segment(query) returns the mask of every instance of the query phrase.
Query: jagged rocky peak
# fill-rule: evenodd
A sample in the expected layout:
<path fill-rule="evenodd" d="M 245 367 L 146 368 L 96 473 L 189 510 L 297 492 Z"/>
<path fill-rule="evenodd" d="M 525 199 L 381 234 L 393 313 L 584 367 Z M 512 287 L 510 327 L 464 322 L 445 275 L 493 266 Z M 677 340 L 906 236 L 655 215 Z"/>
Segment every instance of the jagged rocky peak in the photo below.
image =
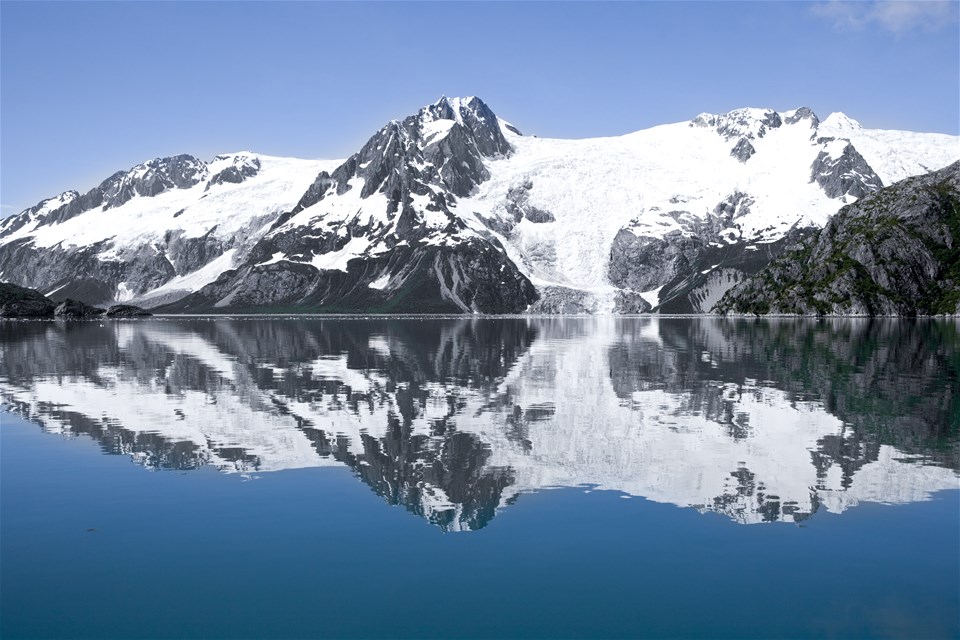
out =
<path fill-rule="evenodd" d="M 745 164 L 757 151 L 751 142 L 764 137 L 770 130 L 779 128 L 785 125 L 795 125 L 802 122 L 815 131 L 820 123 L 818 116 L 808 106 L 795 109 L 780 113 L 774 110 L 765 108 L 743 108 L 734 110 L 724 114 L 714 114 L 704 113 L 691 120 L 690 126 L 716 129 L 717 133 L 726 140 L 737 140 L 736 144 L 730 149 L 730 155 Z"/>
<path fill-rule="evenodd" d="M 402 120 L 391 121 L 370 138 L 361 150 L 349 158 L 331 174 L 322 171 L 297 206 L 298 211 L 313 205 L 329 194 L 342 195 L 355 186 L 360 186 L 362 199 L 379 192 L 388 197 L 390 214 L 401 208 L 411 193 L 429 198 L 438 210 L 450 202 L 427 185 L 438 187 L 457 197 L 465 197 L 479 184 L 490 177 L 483 159 L 507 155 L 513 150 L 503 133 L 498 117 L 483 101 L 476 97 L 462 98 L 443 98 Z"/>
<path fill-rule="evenodd" d="M 78 192 L 72 190 L 61 193 L 57 196 L 43 200 L 36 205 L 17 214 L 0 221 L 0 237 L 14 232 L 29 223 L 40 221 L 54 212 L 62 210 L 81 196 Z"/>
<path fill-rule="evenodd" d="M 206 179 L 208 172 L 206 164 L 192 156 L 184 154 L 175 156 L 154 159 L 138 165 L 127 172 L 118 172 L 99 185 L 102 196 L 104 209 L 108 209 L 119 206 L 136 196 L 151 197 L 169 189 L 191 187 Z"/>
<path fill-rule="evenodd" d="M 824 140 L 822 149 L 812 164 L 810 182 L 815 182 L 821 186 L 828 197 L 833 198 L 848 196 L 855 198 L 861 198 L 883 187 L 881 179 L 848 140 Z"/>
<path fill-rule="evenodd" d="M 418 115 L 421 121 L 421 128 L 425 127 L 430 136 L 435 139 L 442 138 L 442 129 L 451 129 L 454 125 L 458 125 L 468 131 L 481 154 L 486 157 L 511 154 L 512 149 L 502 133 L 499 119 L 489 107 L 477 97 L 459 98 L 443 97 L 435 103 L 422 109 Z"/>
<path fill-rule="evenodd" d="M 699 127 L 714 128 L 718 134 L 728 140 L 739 138 L 754 139 L 764 137 L 769 130 L 782 127 L 783 121 L 779 113 L 772 109 L 756 108 L 740 108 L 724 114 L 713 114 L 703 113 L 692 120 L 690 125 Z"/>
<path fill-rule="evenodd" d="M 231 154 L 224 154 L 216 156 L 208 166 L 209 173 L 212 175 L 207 183 L 206 190 L 215 185 L 227 183 L 238 184 L 249 178 L 258 174 L 261 167 L 261 161 L 256 155 L 249 152 L 239 152 Z"/>
<path fill-rule="evenodd" d="M 150 160 L 139 164 L 128 170 L 117 171 L 97 186 L 82 195 L 74 190 L 66 191 L 55 197 L 46 199 L 16 215 L 9 218 L 0 223 L 0 237 L 8 235 L 29 224 L 35 223 L 36 227 L 58 224 L 85 212 L 102 207 L 106 210 L 121 206 L 135 197 L 151 197 L 172 189 L 187 189 L 203 182 L 213 173 L 213 177 L 208 184 L 231 182 L 237 183 L 256 174 L 260 167 L 260 160 L 253 154 L 244 152 L 219 156 L 209 165 L 191 155 L 184 154 Z"/>
<path fill-rule="evenodd" d="M 807 121 L 812 128 L 817 128 L 820 123 L 818 116 L 809 107 L 800 107 L 800 108 L 782 113 L 784 124 L 791 125 Z"/>

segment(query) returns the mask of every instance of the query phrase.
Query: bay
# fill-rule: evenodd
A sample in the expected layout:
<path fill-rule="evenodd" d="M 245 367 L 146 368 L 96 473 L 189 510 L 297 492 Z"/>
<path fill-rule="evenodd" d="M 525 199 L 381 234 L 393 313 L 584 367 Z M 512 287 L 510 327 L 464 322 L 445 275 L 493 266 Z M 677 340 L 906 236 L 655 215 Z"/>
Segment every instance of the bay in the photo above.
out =
<path fill-rule="evenodd" d="M 0 322 L 0 422 L 0 633 L 5 637 L 952 637 L 960 634 L 960 333 L 956 322 L 939 320 L 648 318 L 164 318 L 115 322 Z"/>

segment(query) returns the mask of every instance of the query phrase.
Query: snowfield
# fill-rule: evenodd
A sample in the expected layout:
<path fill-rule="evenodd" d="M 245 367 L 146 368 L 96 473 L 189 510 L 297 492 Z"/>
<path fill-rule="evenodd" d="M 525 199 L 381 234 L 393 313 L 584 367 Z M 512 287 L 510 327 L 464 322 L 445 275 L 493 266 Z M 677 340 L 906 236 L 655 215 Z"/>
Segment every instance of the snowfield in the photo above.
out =
<path fill-rule="evenodd" d="M 795 225 L 823 226 L 830 216 L 855 198 L 830 199 L 811 178 L 811 166 L 823 147 L 815 139 L 825 135 L 848 136 L 886 184 L 946 165 L 960 157 L 960 139 L 954 136 L 906 132 L 865 130 L 842 114 L 833 114 L 816 130 L 808 119 L 767 130 L 763 137 L 750 140 L 757 152 L 744 164 L 730 154 L 733 144 L 712 129 L 685 122 L 661 126 L 618 137 L 577 140 L 562 140 L 520 136 L 506 128 L 502 129 L 517 153 L 488 163 L 492 177 L 469 198 L 459 201 L 456 212 L 471 219 L 472 226 L 483 227 L 482 217 L 505 217 L 503 204 L 510 189 L 532 181 L 529 204 L 554 214 L 555 223 L 533 223 L 525 219 L 518 223 L 510 238 L 501 238 L 515 260 L 535 284 L 569 286 L 599 292 L 611 290 L 607 271 L 612 240 L 626 226 L 636 235 L 660 238 L 672 232 L 691 234 L 672 212 L 684 212 L 687 219 L 705 220 L 720 202 L 738 191 L 753 198 L 749 213 L 739 220 L 741 237 L 767 243 L 779 239 Z M 846 144 L 837 145 L 839 154 Z"/>

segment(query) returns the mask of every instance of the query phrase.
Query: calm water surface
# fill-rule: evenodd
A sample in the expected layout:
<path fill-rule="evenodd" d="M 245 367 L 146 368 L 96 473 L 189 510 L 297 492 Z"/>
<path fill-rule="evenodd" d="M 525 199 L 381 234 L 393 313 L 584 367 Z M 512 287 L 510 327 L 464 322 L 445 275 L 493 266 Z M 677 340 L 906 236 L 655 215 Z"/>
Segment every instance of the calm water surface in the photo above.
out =
<path fill-rule="evenodd" d="M 556 319 L 157 319 L 137 322 L 0 322 L 0 517 L 0 633 L 5 637 L 877 637 L 948 638 L 960 635 L 960 327 L 953 321 L 779 320 L 616 318 Z"/>

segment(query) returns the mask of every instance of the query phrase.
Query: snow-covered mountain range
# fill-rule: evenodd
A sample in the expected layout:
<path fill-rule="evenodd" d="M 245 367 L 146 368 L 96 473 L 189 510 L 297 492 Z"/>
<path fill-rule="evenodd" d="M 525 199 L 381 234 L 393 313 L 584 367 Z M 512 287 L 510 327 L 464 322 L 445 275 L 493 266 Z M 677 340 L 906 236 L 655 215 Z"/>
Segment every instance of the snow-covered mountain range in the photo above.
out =
<path fill-rule="evenodd" d="M 928 499 L 931 493 L 960 486 L 957 431 L 951 425 L 959 401 L 944 380 L 957 373 L 949 345 L 957 340 L 957 324 L 917 325 L 884 321 L 845 320 L 754 323 L 746 320 L 594 317 L 431 320 L 151 320 L 121 323 L 25 323 L 0 333 L 0 400 L 53 433 L 91 436 L 109 453 L 128 455 L 148 468 L 190 469 L 206 464 L 230 473 L 256 473 L 303 467 L 346 466 L 378 494 L 448 530 L 478 529 L 524 494 L 554 487 L 592 487 L 724 515 L 742 523 L 804 520 L 821 510 L 839 513 L 862 502 L 903 503 Z"/>
<path fill-rule="evenodd" d="M 36 289 L 56 299 L 75 298 L 91 303 L 129 302 L 170 311 L 588 312 L 707 311 L 728 288 L 760 269 L 810 229 L 821 227 L 840 207 L 893 182 L 943 167 L 960 158 L 960 138 L 955 136 L 865 129 L 840 112 L 821 120 L 810 110 L 741 109 L 605 139 L 556 140 L 525 136 L 476 98 L 443 98 L 404 119 L 388 123 L 355 154 L 343 161 L 294 160 L 244 153 L 223 154 L 208 163 L 189 156 L 156 159 L 115 174 L 87 193 L 64 192 L 0 223 L 0 279 Z"/>

